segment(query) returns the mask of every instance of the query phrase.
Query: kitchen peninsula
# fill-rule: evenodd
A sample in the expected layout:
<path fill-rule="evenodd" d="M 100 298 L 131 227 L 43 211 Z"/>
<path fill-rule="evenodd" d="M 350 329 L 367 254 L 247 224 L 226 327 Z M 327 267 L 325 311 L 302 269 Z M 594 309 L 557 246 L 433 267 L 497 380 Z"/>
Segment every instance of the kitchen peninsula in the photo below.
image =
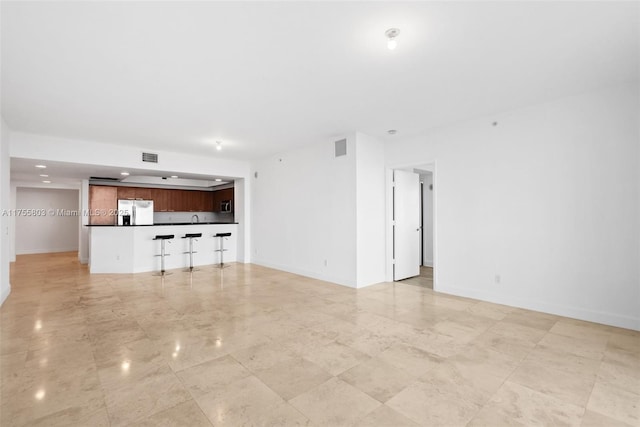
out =
<path fill-rule="evenodd" d="M 220 238 L 212 237 L 218 233 L 232 233 L 224 240 L 224 262 L 233 262 L 237 260 L 238 225 L 234 221 L 233 202 L 235 189 L 227 187 L 220 189 L 199 189 L 160 187 L 136 187 L 116 185 L 89 185 L 89 204 L 91 215 L 89 219 L 89 264 L 91 273 L 136 273 L 160 270 L 160 242 L 153 239 L 158 235 L 174 235 L 173 239 L 166 241 L 165 268 L 168 270 L 189 267 L 189 239 L 183 238 L 186 234 L 203 233 L 193 244 L 193 266 L 210 265 L 220 263 Z M 123 203 L 142 203 L 151 209 L 151 216 L 146 223 L 136 221 L 136 209 L 124 212 Z"/>
<path fill-rule="evenodd" d="M 165 258 L 166 270 L 189 267 L 188 244 L 188 239 L 182 238 L 186 233 L 202 233 L 202 237 L 194 241 L 194 253 L 193 258 L 194 266 L 210 265 L 219 263 L 220 252 L 215 251 L 219 249 L 220 239 L 212 236 L 218 233 L 231 233 L 231 237 L 225 238 L 224 246 L 227 250 L 224 254 L 224 262 L 233 262 L 237 260 L 237 223 L 188 223 L 184 224 L 163 224 L 139 226 L 89 225 L 89 261 L 91 273 L 136 273 L 160 270 L 160 257 L 154 255 L 160 254 L 160 242 L 152 239 L 157 235 L 163 235 L 172 234 L 176 236 L 166 246 L 166 253 L 171 255 Z"/>

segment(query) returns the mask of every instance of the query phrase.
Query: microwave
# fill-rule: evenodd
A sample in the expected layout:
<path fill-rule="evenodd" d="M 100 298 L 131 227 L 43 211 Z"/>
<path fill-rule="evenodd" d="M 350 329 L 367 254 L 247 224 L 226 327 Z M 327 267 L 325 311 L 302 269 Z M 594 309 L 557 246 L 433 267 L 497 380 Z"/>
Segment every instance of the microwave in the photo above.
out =
<path fill-rule="evenodd" d="M 224 200 L 220 202 L 220 212 L 231 212 L 231 207 L 232 209 L 231 203 L 232 205 L 231 200 Z"/>

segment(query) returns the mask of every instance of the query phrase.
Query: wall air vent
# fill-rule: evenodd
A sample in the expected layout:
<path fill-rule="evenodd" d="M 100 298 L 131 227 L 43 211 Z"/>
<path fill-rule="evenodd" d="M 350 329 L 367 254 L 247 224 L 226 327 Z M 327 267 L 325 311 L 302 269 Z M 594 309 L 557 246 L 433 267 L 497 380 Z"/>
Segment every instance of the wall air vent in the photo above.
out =
<path fill-rule="evenodd" d="M 158 155 L 153 153 L 149 153 L 143 152 L 142 155 L 142 161 L 145 162 L 158 163 Z"/>
<path fill-rule="evenodd" d="M 335 142 L 335 157 L 345 156 L 347 153 L 347 142 L 346 138 L 336 141 Z"/>

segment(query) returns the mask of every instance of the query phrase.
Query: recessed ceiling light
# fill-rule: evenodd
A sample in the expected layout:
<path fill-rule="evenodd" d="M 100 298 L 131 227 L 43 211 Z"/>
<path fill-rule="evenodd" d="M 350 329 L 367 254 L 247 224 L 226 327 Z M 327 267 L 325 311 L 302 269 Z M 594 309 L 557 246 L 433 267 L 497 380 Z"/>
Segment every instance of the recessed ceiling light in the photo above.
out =
<path fill-rule="evenodd" d="M 34 166 L 37 168 L 44 169 L 48 166 L 39 164 Z"/>
<path fill-rule="evenodd" d="M 174 178 L 178 178 L 178 176 L 177 175 L 173 175 L 169 177 L 176 179 Z"/>
<path fill-rule="evenodd" d="M 121 172 L 120 174 L 123 176 L 128 176 L 130 175 L 129 172 Z"/>
<path fill-rule="evenodd" d="M 386 132 L 391 135 L 395 135 L 397 132 L 397 130 L 393 129 L 391 129 Z"/>
<path fill-rule="evenodd" d="M 43 180 L 42 182 L 48 184 L 52 182 L 48 180 Z"/>
<path fill-rule="evenodd" d="M 386 38 L 387 36 L 387 46 L 389 50 L 394 50 L 397 46 L 397 41 L 396 39 L 400 32 L 400 30 L 396 28 L 389 28 L 385 33 Z"/>
<path fill-rule="evenodd" d="M 216 150 L 220 151 L 221 149 L 222 151 L 222 145 L 221 141 L 216 141 Z"/>
<path fill-rule="evenodd" d="M 41 174 L 38 176 L 43 177 L 47 177 L 50 175 L 45 174 Z"/>
<path fill-rule="evenodd" d="M 223 180 L 219 178 L 216 178 L 215 180 L 216 182 L 220 182 Z"/>

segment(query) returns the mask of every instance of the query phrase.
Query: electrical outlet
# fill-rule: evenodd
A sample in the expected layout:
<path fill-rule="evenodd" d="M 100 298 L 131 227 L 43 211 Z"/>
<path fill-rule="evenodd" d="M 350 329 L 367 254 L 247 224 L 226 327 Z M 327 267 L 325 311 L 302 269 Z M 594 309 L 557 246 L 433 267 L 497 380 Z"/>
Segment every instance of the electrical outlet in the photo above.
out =
<path fill-rule="evenodd" d="M 118 255 L 116 255 L 116 261 L 119 261 L 120 260 L 120 256 Z"/>
<path fill-rule="evenodd" d="M 494 280 L 496 284 L 500 284 L 501 282 L 501 276 L 498 274 L 496 274 Z"/>

